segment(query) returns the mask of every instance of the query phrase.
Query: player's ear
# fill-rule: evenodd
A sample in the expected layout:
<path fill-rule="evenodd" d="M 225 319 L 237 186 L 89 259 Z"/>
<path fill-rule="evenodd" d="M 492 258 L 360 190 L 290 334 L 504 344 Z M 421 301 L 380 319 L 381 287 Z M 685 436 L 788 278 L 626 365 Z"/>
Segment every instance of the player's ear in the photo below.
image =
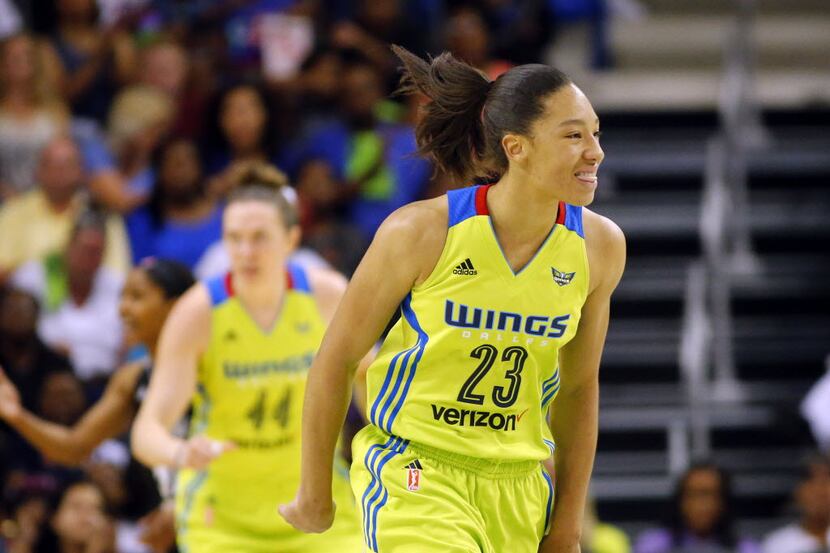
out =
<path fill-rule="evenodd" d="M 294 252 L 300 245 L 302 236 L 301 229 L 300 225 L 293 225 L 287 232 L 288 236 L 289 250 L 290 252 Z"/>
<path fill-rule="evenodd" d="M 509 161 L 517 163 L 521 163 L 525 161 L 527 157 L 528 148 L 527 139 L 520 135 L 511 133 L 504 135 L 501 141 L 501 145 Z"/>

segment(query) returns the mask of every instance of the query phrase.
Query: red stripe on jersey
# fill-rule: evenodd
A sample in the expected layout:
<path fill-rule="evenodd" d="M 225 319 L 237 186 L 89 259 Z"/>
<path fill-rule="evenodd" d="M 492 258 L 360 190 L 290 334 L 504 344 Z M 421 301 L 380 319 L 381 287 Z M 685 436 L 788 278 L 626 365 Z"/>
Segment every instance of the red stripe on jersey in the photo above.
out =
<path fill-rule="evenodd" d="M 229 271 L 225 276 L 224 283 L 225 287 L 228 298 L 234 295 L 233 283 L 232 280 L 232 275 Z"/>
<path fill-rule="evenodd" d="M 489 211 L 487 207 L 486 199 L 487 193 L 489 189 L 492 185 L 482 185 L 476 190 L 475 197 L 475 207 L 477 215 L 489 215 Z"/>
<path fill-rule="evenodd" d="M 294 283 L 292 275 L 290 271 L 286 269 L 286 290 L 290 290 L 294 289 Z"/>
<path fill-rule="evenodd" d="M 562 225 L 565 223 L 566 213 L 566 207 L 564 203 L 560 201 L 558 205 L 558 209 L 557 213 L 556 224 Z"/>

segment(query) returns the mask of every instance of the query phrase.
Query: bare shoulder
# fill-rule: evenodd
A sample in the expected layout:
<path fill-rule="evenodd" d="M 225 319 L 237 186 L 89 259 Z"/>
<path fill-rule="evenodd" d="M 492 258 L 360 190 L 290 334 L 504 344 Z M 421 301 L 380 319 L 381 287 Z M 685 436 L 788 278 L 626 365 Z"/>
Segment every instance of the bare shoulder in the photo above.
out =
<path fill-rule="evenodd" d="M 443 250 L 447 235 L 448 223 L 448 202 L 446 196 L 411 203 L 393 212 L 380 227 L 373 242 L 373 247 L 383 248 L 387 254 L 398 259 L 405 259 L 412 263 L 417 274 L 415 281 L 420 282 L 426 279 L 434 268 Z"/>
<path fill-rule="evenodd" d="M 162 337 L 177 340 L 186 337 L 179 346 L 184 348 L 188 344 L 201 350 L 206 349 L 210 336 L 211 306 L 212 308 L 210 293 L 205 285 L 200 282 L 191 287 L 174 305 L 164 325 Z"/>
<path fill-rule="evenodd" d="M 626 252 L 626 243 L 624 234 L 620 227 L 610 219 L 587 209 L 583 209 L 583 221 L 585 238 L 591 272 L 592 289 L 602 286 L 613 290 L 619 281 L 625 266 Z"/>

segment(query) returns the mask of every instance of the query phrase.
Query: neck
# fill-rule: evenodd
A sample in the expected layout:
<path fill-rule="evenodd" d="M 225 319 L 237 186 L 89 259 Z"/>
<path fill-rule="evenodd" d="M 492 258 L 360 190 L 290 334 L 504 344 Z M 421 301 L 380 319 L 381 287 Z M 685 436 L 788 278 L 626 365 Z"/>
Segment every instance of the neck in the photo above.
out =
<path fill-rule="evenodd" d="M 28 109 L 32 107 L 34 103 L 33 95 L 30 87 L 25 84 L 16 84 L 8 86 L 3 98 L 4 108 L 14 111 L 20 111 Z"/>
<path fill-rule="evenodd" d="M 74 275 L 70 274 L 68 278 L 69 288 L 69 292 L 74 302 L 78 305 L 84 304 L 91 294 L 94 278 L 90 278 L 84 275 Z"/>
<path fill-rule="evenodd" d="M 71 542 L 65 539 L 60 539 L 60 553 L 84 553 L 86 547 L 84 543 Z"/>
<path fill-rule="evenodd" d="M 517 234 L 535 235 L 542 231 L 547 232 L 553 224 L 557 214 L 559 199 L 551 197 L 549 193 L 534 186 L 530 186 L 531 180 L 527 173 L 511 168 L 488 193 L 488 199 L 487 204 L 494 224 L 497 228 L 504 229 Z"/>
<path fill-rule="evenodd" d="M 10 336 L 1 335 L 0 344 L 0 353 L 6 358 L 13 360 L 15 365 L 20 365 L 25 364 L 25 358 L 33 351 L 36 344 L 36 339 L 34 333 L 33 335 L 21 338 L 13 338 Z"/>
<path fill-rule="evenodd" d="M 286 278 L 280 271 L 277 276 L 257 279 L 256 281 L 244 281 L 241 279 L 234 279 L 234 293 L 247 308 L 258 311 L 266 311 L 278 309 L 280 307 L 286 287 Z"/>
<path fill-rule="evenodd" d="M 803 518 L 800 523 L 801 527 L 809 534 L 819 539 L 824 544 L 826 544 L 829 523 L 826 517 L 822 517 L 818 518 Z"/>
<path fill-rule="evenodd" d="M 47 194 L 46 197 L 49 207 L 52 212 L 59 214 L 66 212 L 72 205 L 72 202 L 74 195 L 66 197 L 51 196 Z"/>

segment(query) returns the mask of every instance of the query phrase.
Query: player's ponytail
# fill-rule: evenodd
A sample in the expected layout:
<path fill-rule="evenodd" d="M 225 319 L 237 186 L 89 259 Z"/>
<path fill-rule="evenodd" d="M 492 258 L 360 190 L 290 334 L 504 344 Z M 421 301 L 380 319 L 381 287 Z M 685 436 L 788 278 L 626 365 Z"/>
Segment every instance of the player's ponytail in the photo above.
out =
<path fill-rule="evenodd" d="M 482 172 L 480 167 L 485 145 L 481 119 L 481 114 L 491 87 L 492 83 L 483 73 L 446 52 L 428 62 L 399 46 L 392 46 L 393 51 L 403 63 L 404 67 L 399 93 L 421 92 L 431 100 L 424 108 L 423 115 L 416 127 L 416 138 L 420 154 L 433 159 L 441 169 L 459 178 L 470 178 Z"/>
<path fill-rule="evenodd" d="M 416 127 L 416 137 L 420 154 L 433 159 L 440 168 L 458 178 L 466 180 L 496 180 L 507 171 L 508 161 L 501 144 L 502 137 L 509 133 L 530 136 L 533 123 L 544 113 L 544 99 L 572 81 L 563 72 L 545 65 L 533 64 L 516 66 L 492 81 L 482 72 L 445 52 L 433 59 L 427 61 L 398 46 L 392 46 L 393 51 L 403 62 L 404 68 L 399 93 L 422 92 L 430 101 L 424 106 L 422 116 Z"/>

